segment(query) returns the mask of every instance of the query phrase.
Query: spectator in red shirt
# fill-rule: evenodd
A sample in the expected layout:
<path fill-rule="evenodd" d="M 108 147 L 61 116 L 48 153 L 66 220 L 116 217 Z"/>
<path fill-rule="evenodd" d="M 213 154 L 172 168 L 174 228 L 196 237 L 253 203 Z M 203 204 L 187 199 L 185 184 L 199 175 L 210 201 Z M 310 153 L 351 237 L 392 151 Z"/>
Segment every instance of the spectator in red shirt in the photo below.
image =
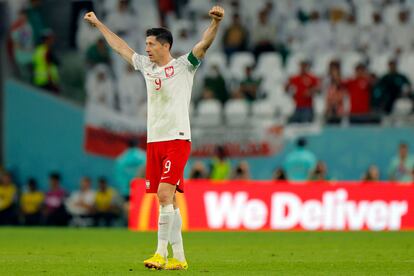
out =
<path fill-rule="evenodd" d="M 370 105 L 371 101 L 371 96 L 373 84 L 372 78 L 366 68 L 365 64 L 359 63 L 355 68 L 355 76 L 346 82 L 346 86 L 350 101 L 350 114 L 354 116 L 368 115 L 370 113 L 371 109 Z"/>
<path fill-rule="evenodd" d="M 331 67 L 329 72 L 330 78 L 329 83 L 326 89 L 326 119 L 328 123 L 339 123 L 348 113 L 348 100 L 346 92 L 346 88 L 344 83 L 341 78 L 340 66 L 333 63 Z"/>
<path fill-rule="evenodd" d="M 314 75 L 310 71 L 310 65 L 308 61 L 300 61 L 300 73 L 297 75 L 290 78 L 286 86 L 286 91 L 292 93 L 296 104 L 296 109 L 293 115 L 290 120 L 292 122 L 311 122 L 313 119 L 313 98 L 314 94 L 318 92 L 320 88 L 320 80 Z"/>

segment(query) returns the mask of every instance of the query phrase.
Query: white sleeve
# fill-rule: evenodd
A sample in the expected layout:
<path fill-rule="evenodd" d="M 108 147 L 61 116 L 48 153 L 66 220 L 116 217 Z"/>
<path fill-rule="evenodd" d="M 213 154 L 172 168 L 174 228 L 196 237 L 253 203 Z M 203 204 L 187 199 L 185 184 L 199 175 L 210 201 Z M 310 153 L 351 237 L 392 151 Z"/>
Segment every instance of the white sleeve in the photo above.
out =
<path fill-rule="evenodd" d="M 136 53 L 134 53 L 132 57 L 132 64 L 135 70 L 138 70 L 143 71 L 144 64 L 146 56 L 140 55 Z"/>
<path fill-rule="evenodd" d="M 201 62 L 202 61 L 198 59 L 191 53 L 193 52 L 190 52 L 186 54 L 181 56 L 177 59 L 180 63 L 186 66 L 187 70 L 193 73 L 195 73 Z"/>

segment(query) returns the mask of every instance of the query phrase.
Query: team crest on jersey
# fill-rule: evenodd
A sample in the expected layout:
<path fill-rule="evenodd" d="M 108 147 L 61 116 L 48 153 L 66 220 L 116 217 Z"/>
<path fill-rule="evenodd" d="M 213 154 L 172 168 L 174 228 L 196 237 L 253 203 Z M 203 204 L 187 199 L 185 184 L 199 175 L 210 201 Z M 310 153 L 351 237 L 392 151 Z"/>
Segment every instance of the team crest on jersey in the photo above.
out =
<path fill-rule="evenodd" d="M 172 66 L 167 66 L 169 67 L 165 67 L 165 74 L 167 78 L 168 78 L 174 75 L 174 67 Z"/>

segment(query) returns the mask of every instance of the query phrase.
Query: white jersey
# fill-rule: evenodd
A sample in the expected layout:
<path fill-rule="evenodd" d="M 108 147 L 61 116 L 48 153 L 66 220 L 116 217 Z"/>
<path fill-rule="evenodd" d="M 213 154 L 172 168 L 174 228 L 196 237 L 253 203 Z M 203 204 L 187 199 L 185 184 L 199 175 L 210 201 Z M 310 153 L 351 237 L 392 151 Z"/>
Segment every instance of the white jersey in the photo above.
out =
<path fill-rule="evenodd" d="M 160 67 L 150 61 L 148 57 L 134 53 L 132 61 L 135 70 L 139 70 L 143 73 L 146 83 L 148 100 L 147 103 L 148 107 L 147 114 L 147 142 L 154 142 L 176 140 L 191 140 L 189 110 L 194 74 L 200 62 L 194 56 L 191 52 L 176 59 L 172 59 L 167 65 Z"/>

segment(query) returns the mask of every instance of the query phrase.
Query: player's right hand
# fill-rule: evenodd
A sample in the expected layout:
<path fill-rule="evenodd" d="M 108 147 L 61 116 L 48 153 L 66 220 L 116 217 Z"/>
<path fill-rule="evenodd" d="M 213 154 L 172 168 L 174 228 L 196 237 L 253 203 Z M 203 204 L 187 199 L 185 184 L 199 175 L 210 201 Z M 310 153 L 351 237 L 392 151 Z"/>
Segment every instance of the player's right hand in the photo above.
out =
<path fill-rule="evenodd" d="M 85 20 L 93 26 L 97 26 L 96 25 L 99 21 L 96 16 L 94 12 L 89 12 L 85 14 L 84 19 Z"/>

